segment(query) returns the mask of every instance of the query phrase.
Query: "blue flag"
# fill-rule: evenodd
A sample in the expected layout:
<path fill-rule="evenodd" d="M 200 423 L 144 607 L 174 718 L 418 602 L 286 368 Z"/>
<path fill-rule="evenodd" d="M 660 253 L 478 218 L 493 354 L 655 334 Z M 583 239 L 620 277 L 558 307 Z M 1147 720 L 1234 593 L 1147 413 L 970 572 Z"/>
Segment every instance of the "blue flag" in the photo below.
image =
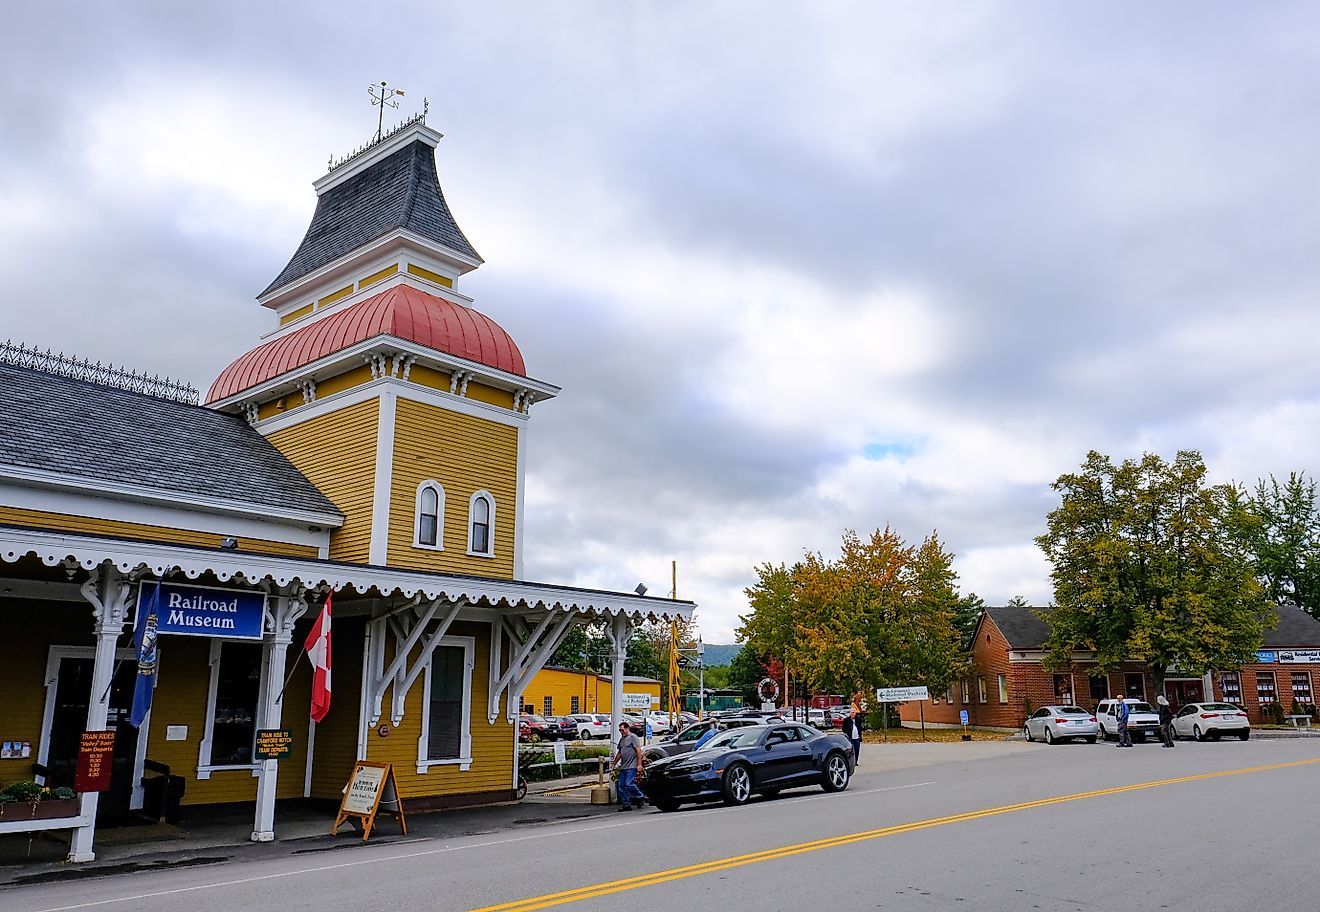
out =
<path fill-rule="evenodd" d="M 160 599 L 160 582 L 147 597 L 145 604 L 139 604 L 133 642 L 136 653 L 138 670 L 129 724 L 138 729 L 150 710 L 151 706 L 158 663 L 157 642 L 157 618 Z"/>

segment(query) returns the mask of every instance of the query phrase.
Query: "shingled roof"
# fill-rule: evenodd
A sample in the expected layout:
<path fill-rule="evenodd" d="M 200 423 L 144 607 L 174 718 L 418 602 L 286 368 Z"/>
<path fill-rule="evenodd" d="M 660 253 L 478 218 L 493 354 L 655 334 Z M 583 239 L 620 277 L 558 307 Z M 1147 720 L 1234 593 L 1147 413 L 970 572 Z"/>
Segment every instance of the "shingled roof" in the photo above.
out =
<path fill-rule="evenodd" d="M 987 613 L 1004 636 L 1011 648 L 1032 650 L 1042 648 L 1049 633 L 1049 628 L 1046 622 L 1037 615 L 1037 611 L 1046 610 L 1027 607 L 994 607 L 985 609 Z"/>
<path fill-rule="evenodd" d="M 141 487 L 200 499 L 213 498 L 256 508 L 306 512 L 342 518 L 342 513 L 267 440 L 239 416 L 0 362 L 0 465 Z"/>
<path fill-rule="evenodd" d="M 398 228 L 406 229 L 470 259 L 480 261 L 479 256 L 456 223 L 446 203 L 437 178 L 433 147 L 419 138 L 321 194 L 310 225 L 300 245 L 286 267 L 258 297 L 263 296 Z"/>
<path fill-rule="evenodd" d="M 986 610 L 1009 644 L 1010 648 L 1020 650 L 1041 650 L 1049 633 L 1048 624 L 1037 613 L 1048 615 L 1050 608 L 1010 607 L 986 608 Z M 1301 609 L 1289 606 L 1275 608 L 1278 619 L 1277 625 L 1264 631 L 1262 647 L 1271 649 L 1286 648 L 1320 648 L 1320 622 Z"/>

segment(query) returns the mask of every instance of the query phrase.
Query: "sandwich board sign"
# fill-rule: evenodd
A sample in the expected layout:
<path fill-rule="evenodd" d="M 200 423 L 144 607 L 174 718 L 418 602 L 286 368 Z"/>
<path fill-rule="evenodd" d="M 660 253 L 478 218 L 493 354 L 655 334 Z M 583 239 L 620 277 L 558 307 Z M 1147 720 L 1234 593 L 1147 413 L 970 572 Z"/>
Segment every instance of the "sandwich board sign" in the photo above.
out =
<path fill-rule="evenodd" d="M 382 812 L 394 816 L 398 820 L 403 836 L 407 833 L 403 806 L 399 795 L 391 763 L 364 760 L 357 760 L 349 781 L 344 789 L 340 807 L 331 834 L 337 836 L 337 830 L 350 818 L 358 818 L 363 830 L 363 842 L 367 841 L 374 826 L 377 815 Z"/>

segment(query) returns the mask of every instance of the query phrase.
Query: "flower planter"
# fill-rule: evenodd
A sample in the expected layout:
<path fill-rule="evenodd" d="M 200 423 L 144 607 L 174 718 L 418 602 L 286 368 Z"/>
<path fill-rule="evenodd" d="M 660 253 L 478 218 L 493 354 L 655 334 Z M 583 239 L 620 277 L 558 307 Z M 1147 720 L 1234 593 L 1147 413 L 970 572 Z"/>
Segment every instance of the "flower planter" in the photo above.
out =
<path fill-rule="evenodd" d="M 80 803 L 78 797 L 68 799 L 49 799 L 37 802 L 10 802 L 0 803 L 0 821 L 7 821 L 41 819 L 55 819 L 78 816 L 80 809 Z"/>

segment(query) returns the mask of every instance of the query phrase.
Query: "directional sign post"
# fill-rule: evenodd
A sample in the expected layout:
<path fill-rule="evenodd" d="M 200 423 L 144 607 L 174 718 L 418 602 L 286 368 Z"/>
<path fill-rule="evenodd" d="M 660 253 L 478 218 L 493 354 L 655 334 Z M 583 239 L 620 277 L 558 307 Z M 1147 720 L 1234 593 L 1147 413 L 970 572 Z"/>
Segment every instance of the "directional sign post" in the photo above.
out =
<path fill-rule="evenodd" d="M 926 740 L 924 721 L 924 707 L 923 702 L 929 699 L 929 692 L 927 686 L 910 686 L 906 687 L 878 688 L 876 692 L 877 700 L 885 704 L 887 717 L 887 703 L 892 703 L 918 701 L 922 740 Z"/>

